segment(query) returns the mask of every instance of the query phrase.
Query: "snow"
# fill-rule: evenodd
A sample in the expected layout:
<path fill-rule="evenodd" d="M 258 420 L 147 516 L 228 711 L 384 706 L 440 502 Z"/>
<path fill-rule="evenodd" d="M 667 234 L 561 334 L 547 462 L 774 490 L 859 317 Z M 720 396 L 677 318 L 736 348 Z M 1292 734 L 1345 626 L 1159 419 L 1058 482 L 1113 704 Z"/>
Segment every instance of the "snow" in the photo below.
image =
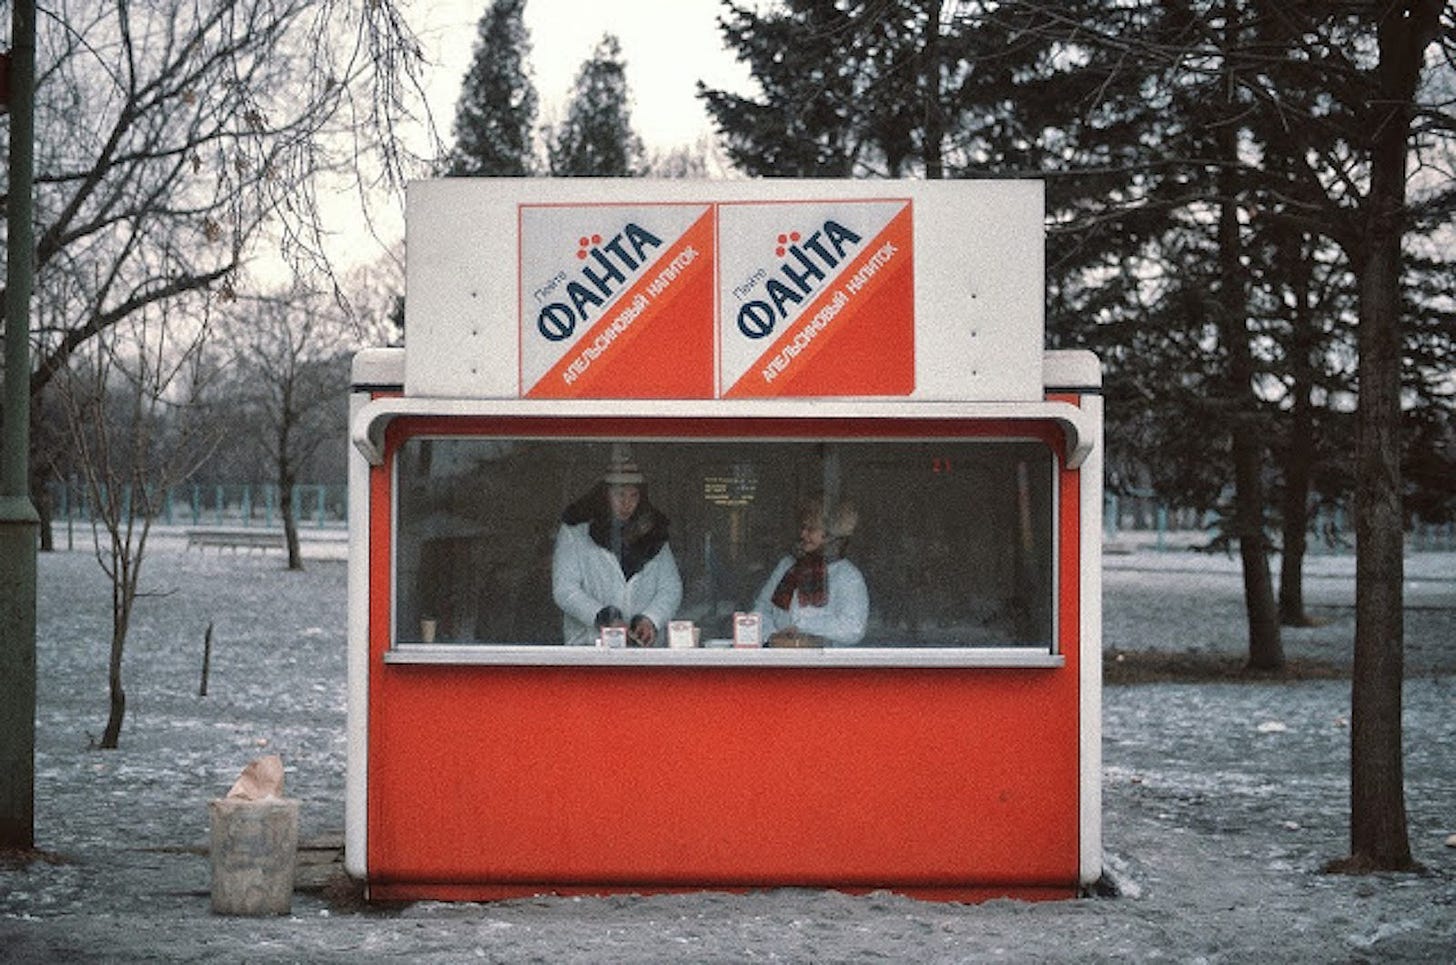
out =
<path fill-rule="evenodd" d="M 284 758 L 288 794 L 301 800 L 303 840 L 336 843 L 343 825 L 345 568 L 337 539 L 307 538 L 305 572 L 286 573 L 279 554 L 192 552 L 163 532 L 151 551 L 126 657 L 127 719 L 118 751 L 91 749 L 106 719 L 107 586 L 93 558 L 82 550 L 41 555 L 39 568 L 36 844 L 48 855 L 27 864 L 0 860 L 0 959 L 7 961 L 515 961 L 1093 961 L 1438 961 L 1456 958 L 1456 578 L 1456 555 L 1424 553 L 1407 558 L 1406 795 L 1411 844 L 1426 874 L 1326 875 L 1319 868 L 1348 851 L 1349 682 L 1343 679 L 1110 685 L 1104 693 L 1104 835 L 1109 896 L 1043 903 L 995 901 L 973 906 L 919 902 L 883 892 L 860 897 L 803 888 L 758 893 L 530 899 L 486 904 L 421 903 L 363 909 L 340 890 L 312 888 L 296 893 L 291 916 L 264 920 L 215 917 L 209 912 L 206 802 L 223 794 L 247 762 L 269 752 Z M 1244 645 L 1237 560 L 1139 549 L 1106 557 L 1106 646 L 1111 653 L 1162 650 L 1237 655 Z M 1353 629 L 1353 559 L 1347 556 L 1311 557 L 1305 593 L 1322 626 L 1284 632 L 1290 657 L 1348 667 Z M 215 626 L 208 697 L 197 696 L 207 624 Z"/>

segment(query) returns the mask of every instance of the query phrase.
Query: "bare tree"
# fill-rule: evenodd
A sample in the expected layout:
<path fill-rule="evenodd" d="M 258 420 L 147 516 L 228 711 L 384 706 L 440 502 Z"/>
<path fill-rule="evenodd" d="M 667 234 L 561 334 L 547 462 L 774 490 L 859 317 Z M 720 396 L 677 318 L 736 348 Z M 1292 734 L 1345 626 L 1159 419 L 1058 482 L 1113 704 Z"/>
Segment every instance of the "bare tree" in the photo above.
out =
<path fill-rule="evenodd" d="M 652 151 L 648 166 L 648 177 L 672 179 L 721 179 L 735 176 L 731 162 L 719 144 L 710 135 L 703 135 L 691 143 L 680 144 L 666 150 Z"/>
<path fill-rule="evenodd" d="M 202 390 L 198 365 L 207 326 L 180 324 L 159 307 L 135 314 L 90 340 L 55 381 L 64 406 L 73 459 L 93 507 L 92 528 L 96 558 L 111 581 L 111 632 L 108 661 L 109 715 L 98 746 L 109 749 L 117 748 L 125 715 L 126 697 L 122 673 L 125 647 L 135 605 L 142 595 L 141 573 L 150 530 L 168 488 L 185 480 L 217 442 L 218 429 L 205 419 L 201 408 L 193 404 Z"/>
<path fill-rule="evenodd" d="M 399 185 L 414 159 L 406 156 L 396 129 L 417 119 L 412 112 L 422 54 L 394 0 L 356 4 L 333 0 L 163 0 L 145 4 L 59 0 L 41 12 L 39 25 L 36 184 L 36 295 L 63 309 L 37 331 L 32 393 L 49 383 L 87 341 L 138 312 L 197 291 L 229 296 L 243 288 L 243 266 L 265 243 L 279 252 L 282 267 L 301 272 L 328 271 L 325 224 L 317 201 L 321 190 L 354 184 L 362 197 L 379 184 Z"/>
<path fill-rule="evenodd" d="M 321 445 L 344 438 L 347 426 L 347 397 L 349 358 L 362 342 L 359 323 L 333 299 L 325 294 L 297 291 L 241 300 L 230 308 L 222 333 L 233 359 L 226 397 L 238 404 L 254 450 L 272 468 L 279 493 L 280 513 L 284 527 L 289 570 L 303 569 L 293 494 L 300 472 Z"/>
<path fill-rule="evenodd" d="M 19 124 L 0 127 L 5 154 L 26 159 L 15 176 L 27 198 L 12 198 L 8 174 L 0 203 L 33 228 L 6 233 L 23 276 L 7 277 L 4 304 L 45 304 L 53 310 L 48 324 L 18 334 L 10 325 L 11 356 L 29 364 L 29 397 L 68 371 L 73 358 L 95 339 L 136 319 L 143 329 L 177 300 L 211 291 L 226 296 L 242 287 L 241 268 L 267 234 L 289 267 L 327 269 L 319 204 L 320 184 L 354 183 L 362 197 L 383 182 L 398 186 L 407 163 L 395 127 L 413 119 L 406 103 L 420 93 L 421 54 L 394 0 L 150 0 L 146 3 L 55 0 L 47 6 L 14 4 L 21 50 Z M 125 708 L 119 680 L 121 650 L 142 546 L 118 508 L 110 538 L 118 631 L 113 647 L 114 714 L 105 736 L 114 743 Z M 34 662 L 23 657 L 0 684 L 0 706 L 33 707 Z M 14 451 L 30 446 L 17 413 L 2 413 Z M 25 371 L 10 372 L 11 408 L 20 406 Z M 14 782 L 33 788 L 33 760 Z M 33 649 L 33 626 L 19 633 L 21 649 Z M 34 353 L 14 349 L 22 337 L 35 341 Z M 101 356 L 119 358 L 114 340 Z M 6 830 L 14 817 L 6 794 Z M 11 748 L 8 714 L 5 738 L 7 759 Z M 21 840 L 30 843 L 29 816 Z"/>

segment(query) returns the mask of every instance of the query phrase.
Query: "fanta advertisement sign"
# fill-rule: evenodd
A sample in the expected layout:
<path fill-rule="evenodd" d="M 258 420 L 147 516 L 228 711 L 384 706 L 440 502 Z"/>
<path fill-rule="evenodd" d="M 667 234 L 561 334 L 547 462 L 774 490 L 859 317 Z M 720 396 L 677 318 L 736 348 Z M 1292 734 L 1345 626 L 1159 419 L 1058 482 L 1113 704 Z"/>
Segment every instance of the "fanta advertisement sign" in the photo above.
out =
<path fill-rule="evenodd" d="M 884 201 L 848 201 L 821 203 L 726 204 L 719 207 L 722 266 L 718 331 L 722 356 L 720 394 L 727 397 L 909 395 L 914 389 L 914 299 L 913 202 L 909 198 Z"/>
<path fill-rule="evenodd" d="M 854 397 L 1033 400 L 1042 392 L 1042 190 L 1036 182 L 683 182 L 627 180 L 451 179 L 411 184 L 407 217 L 406 394 L 423 396 L 566 399 L 700 399 Z"/>
<path fill-rule="evenodd" d="M 520 210 L 520 336 L 522 395 L 549 398 L 702 398 L 714 395 L 713 320 L 715 265 L 713 208 L 711 204 L 589 207 L 523 205 Z"/>

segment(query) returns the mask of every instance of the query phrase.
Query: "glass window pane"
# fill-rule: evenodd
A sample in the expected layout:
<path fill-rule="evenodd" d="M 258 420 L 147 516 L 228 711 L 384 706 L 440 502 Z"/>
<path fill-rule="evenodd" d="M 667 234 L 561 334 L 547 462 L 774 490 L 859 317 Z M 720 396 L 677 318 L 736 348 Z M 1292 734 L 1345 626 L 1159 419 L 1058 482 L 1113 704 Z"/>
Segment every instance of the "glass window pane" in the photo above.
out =
<path fill-rule="evenodd" d="M 788 614 L 820 644 L 884 647 L 1052 647 L 1054 632 L 1055 462 L 1043 442 L 990 440 L 867 441 L 727 440 L 706 441 L 452 438 L 409 438 L 397 453 L 396 600 L 396 640 L 506 644 L 563 644 L 574 632 L 553 591 L 553 562 L 564 525 L 578 527 L 583 555 L 593 546 L 643 575 L 650 564 L 621 549 L 627 526 L 586 522 L 584 501 L 612 467 L 631 461 L 640 508 L 667 522 L 667 547 L 681 592 L 669 618 L 695 621 L 704 641 L 731 638 L 733 615 L 778 592 Z M 800 531 L 804 504 L 817 499 L 826 531 L 822 565 Z M 841 613 L 861 584 L 869 605 L 862 619 Z M 652 606 L 646 595 L 637 595 L 628 608 Z M 575 503 L 579 513 L 563 524 L 563 512 Z M 655 547 L 640 543 L 637 556 Z"/>

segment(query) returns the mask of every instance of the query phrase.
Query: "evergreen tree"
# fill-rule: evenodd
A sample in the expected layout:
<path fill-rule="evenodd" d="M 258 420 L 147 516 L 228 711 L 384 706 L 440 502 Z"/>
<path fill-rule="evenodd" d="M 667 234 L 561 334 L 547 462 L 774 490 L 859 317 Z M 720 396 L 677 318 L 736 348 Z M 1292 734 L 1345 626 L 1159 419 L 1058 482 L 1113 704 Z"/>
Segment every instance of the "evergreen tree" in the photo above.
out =
<path fill-rule="evenodd" d="M 455 145 L 449 160 L 448 174 L 459 176 L 527 176 L 536 168 L 533 135 L 537 114 L 537 97 L 526 62 L 530 51 L 529 33 L 523 22 L 524 0 L 494 0 L 480 19 L 471 65 L 464 79 L 453 126 Z"/>
<path fill-rule="evenodd" d="M 723 138 L 733 164 L 752 176 L 802 177 L 901 176 L 918 173 L 941 177 L 940 154 L 948 102 L 944 88 L 950 60 L 962 38 L 943 35 L 942 0 L 850 0 L 829 4 L 813 0 L 788 0 L 766 10 L 727 3 L 728 14 L 719 23 L 725 40 L 749 66 L 761 92 L 757 98 L 699 86 L 699 91 Z"/>
<path fill-rule="evenodd" d="M 631 125 L 630 97 L 618 38 L 608 32 L 602 39 L 578 73 L 565 118 L 548 136 L 548 162 L 552 176 L 641 176 L 646 170 L 643 145 Z"/>

